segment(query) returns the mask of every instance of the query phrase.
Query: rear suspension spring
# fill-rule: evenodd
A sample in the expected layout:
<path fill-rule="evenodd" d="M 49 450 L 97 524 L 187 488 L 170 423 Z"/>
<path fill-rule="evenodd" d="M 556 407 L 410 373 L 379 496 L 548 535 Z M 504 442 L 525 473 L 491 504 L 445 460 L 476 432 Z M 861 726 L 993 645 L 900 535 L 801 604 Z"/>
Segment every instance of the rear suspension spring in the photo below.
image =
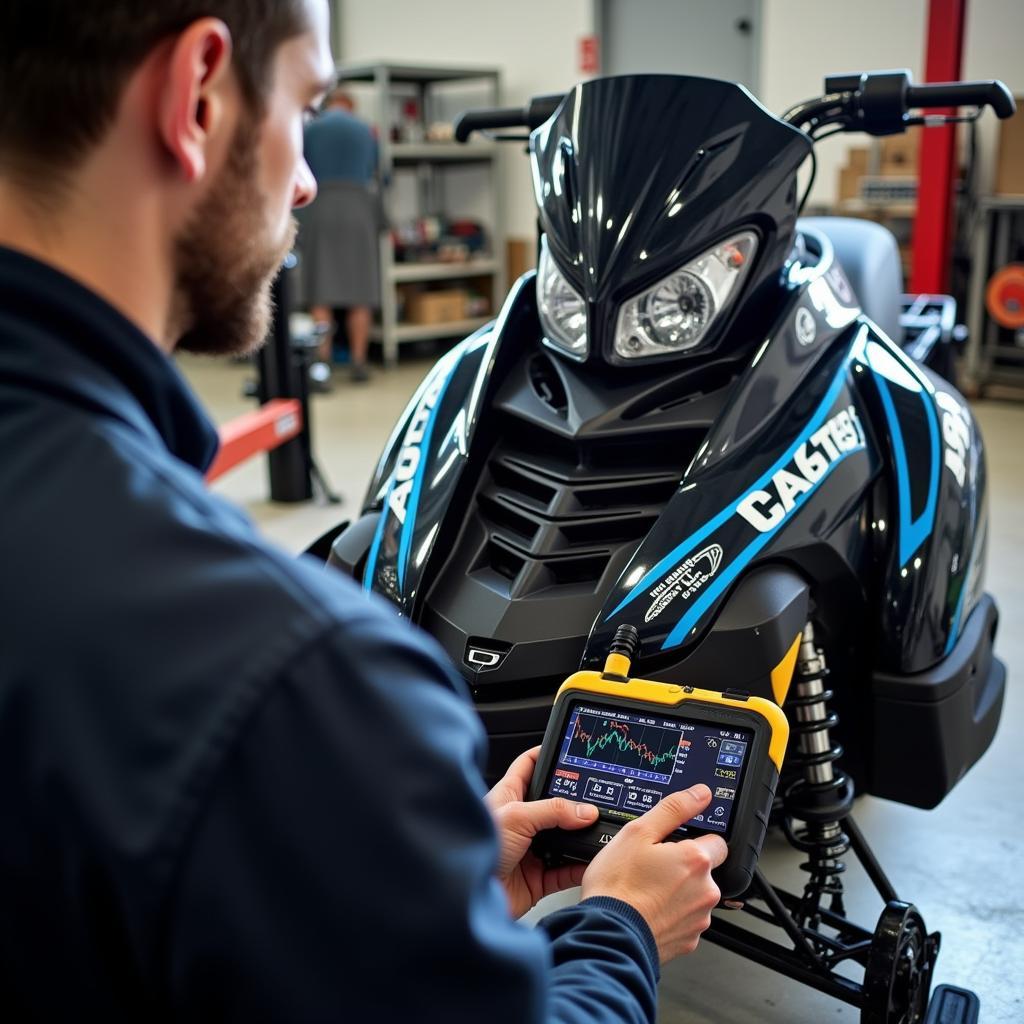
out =
<path fill-rule="evenodd" d="M 836 764 L 843 754 L 843 747 L 831 739 L 831 732 L 838 724 L 838 716 L 827 707 L 834 694 L 823 685 L 828 673 L 824 651 L 815 645 L 813 626 L 808 622 L 803 632 L 795 670 L 796 678 L 794 692 L 786 703 L 794 744 L 789 760 L 799 770 L 800 776 L 787 787 L 784 796 L 784 829 L 790 843 L 808 857 L 800 866 L 808 875 L 799 916 L 803 922 L 816 926 L 819 920 L 818 911 L 823 897 L 830 896 L 830 910 L 844 914 L 842 876 L 846 867 L 841 858 L 850 849 L 850 841 L 841 824 L 850 811 L 854 795 L 851 780 Z"/>

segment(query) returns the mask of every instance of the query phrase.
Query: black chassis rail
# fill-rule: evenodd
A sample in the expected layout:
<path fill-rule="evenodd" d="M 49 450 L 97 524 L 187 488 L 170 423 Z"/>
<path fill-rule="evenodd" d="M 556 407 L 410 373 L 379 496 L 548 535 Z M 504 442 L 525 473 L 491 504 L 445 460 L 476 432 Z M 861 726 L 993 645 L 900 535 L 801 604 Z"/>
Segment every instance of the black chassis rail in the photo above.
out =
<path fill-rule="evenodd" d="M 868 997 L 867 986 L 836 972 L 835 968 L 842 962 L 851 960 L 867 968 L 876 933 L 851 922 L 844 914 L 821 907 L 815 907 L 814 918 L 837 933 L 834 938 L 824 934 L 816 925 L 798 922 L 796 914 L 807 906 L 804 900 L 771 884 L 757 868 L 742 911 L 781 929 L 792 942 L 789 946 L 767 938 L 720 916 L 713 916 L 711 928 L 703 935 L 704 940 L 729 950 L 850 1005 L 864 1010 Z M 852 816 L 848 816 L 840 823 L 856 856 L 884 902 L 888 904 L 898 900 L 897 894 Z M 929 936 L 929 956 L 933 964 L 942 940 L 937 932 Z"/>

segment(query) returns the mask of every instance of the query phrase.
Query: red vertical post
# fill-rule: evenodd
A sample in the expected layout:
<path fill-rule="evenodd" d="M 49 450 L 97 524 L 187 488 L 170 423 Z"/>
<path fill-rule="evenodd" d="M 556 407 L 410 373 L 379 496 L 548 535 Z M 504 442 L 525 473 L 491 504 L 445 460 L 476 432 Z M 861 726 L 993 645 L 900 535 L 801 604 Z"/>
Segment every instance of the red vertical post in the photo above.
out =
<path fill-rule="evenodd" d="M 942 293 L 947 291 L 951 258 L 954 190 L 956 171 L 956 125 L 924 130 L 919 158 L 917 208 L 913 232 L 911 291 L 917 293 Z M 951 82 L 960 80 L 967 0 L 929 0 L 925 72 L 925 82 Z M 954 113 L 950 110 L 935 110 L 933 113 Z"/>

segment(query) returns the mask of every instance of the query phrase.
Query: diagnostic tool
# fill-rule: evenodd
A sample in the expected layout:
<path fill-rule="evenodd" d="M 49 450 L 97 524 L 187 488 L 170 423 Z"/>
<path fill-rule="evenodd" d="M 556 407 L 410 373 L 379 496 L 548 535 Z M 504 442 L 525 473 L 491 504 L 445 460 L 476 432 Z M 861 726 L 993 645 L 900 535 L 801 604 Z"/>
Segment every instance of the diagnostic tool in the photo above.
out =
<path fill-rule="evenodd" d="M 648 810 L 667 795 L 704 782 L 713 796 L 708 808 L 666 837 L 669 842 L 710 834 L 722 835 L 730 847 L 727 861 L 712 873 L 725 899 L 741 895 L 749 886 L 763 841 L 789 735 L 788 720 L 775 703 L 735 691 L 718 692 L 630 677 L 630 664 L 639 639 L 634 626 L 619 626 L 603 671 L 581 671 L 567 678 L 557 693 L 529 793 L 530 800 L 556 796 L 597 805 L 600 817 L 592 827 L 578 831 L 549 830 L 536 837 L 533 847 L 549 865 L 567 860 L 590 861 L 626 823 Z"/>

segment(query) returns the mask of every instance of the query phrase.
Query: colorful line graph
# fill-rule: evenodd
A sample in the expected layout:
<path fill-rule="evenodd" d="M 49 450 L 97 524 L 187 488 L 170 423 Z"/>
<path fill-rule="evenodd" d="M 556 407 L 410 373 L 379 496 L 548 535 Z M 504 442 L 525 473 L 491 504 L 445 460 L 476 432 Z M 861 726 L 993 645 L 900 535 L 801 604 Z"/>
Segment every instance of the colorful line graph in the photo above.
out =
<path fill-rule="evenodd" d="M 581 759 L 589 761 L 599 758 L 605 767 L 619 771 L 625 768 L 633 768 L 644 773 L 653 772 L 670 773 L 682 742 L 678 732 L 650 726 L 640 726 L 595 714 L 579 711 L 574 715 L 562 757 L 570 763 L 577 763 Z"/>

